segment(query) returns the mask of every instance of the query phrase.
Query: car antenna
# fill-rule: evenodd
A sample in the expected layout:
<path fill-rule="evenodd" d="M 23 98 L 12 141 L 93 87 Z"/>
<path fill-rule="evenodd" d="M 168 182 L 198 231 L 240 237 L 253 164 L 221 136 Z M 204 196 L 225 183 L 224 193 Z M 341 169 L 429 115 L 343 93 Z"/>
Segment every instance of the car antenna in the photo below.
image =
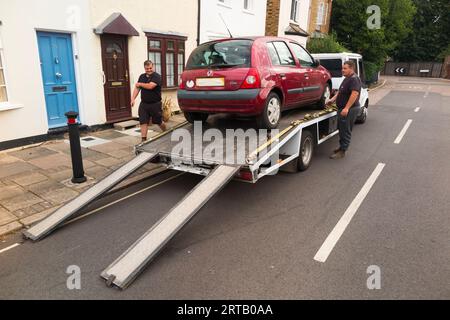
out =
<path fill-rule="evenodd" d="M 221 18 L 231 38 L 233 38 L 233 36 L 228 27 L 221 13 L 219 13 L 219 15 Z"/>

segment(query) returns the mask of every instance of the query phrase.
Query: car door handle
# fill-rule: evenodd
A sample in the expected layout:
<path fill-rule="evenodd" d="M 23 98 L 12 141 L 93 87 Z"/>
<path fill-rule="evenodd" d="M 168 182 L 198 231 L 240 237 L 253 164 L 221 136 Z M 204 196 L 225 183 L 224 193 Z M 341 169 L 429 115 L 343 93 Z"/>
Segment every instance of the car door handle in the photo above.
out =
<path fill-rule="evenodd" d="M 286 78 L 286 74 L 283 73 L 281 74 L 280 75 L 281 78 Z"/>

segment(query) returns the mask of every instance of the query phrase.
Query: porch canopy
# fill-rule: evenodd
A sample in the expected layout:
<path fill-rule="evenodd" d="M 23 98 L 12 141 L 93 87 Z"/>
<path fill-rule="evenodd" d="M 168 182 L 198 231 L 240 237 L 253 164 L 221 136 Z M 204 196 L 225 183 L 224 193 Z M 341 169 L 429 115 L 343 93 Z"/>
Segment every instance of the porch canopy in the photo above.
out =
<path fill-rule="evenodd" d="M 285 34 L 288 35 L 293 35 L 298 36 L 309 37 L 310 35 L 309 33 L 302 29 L 299 25 L 292 23 L 290 23 L 290 24 L 285 31 Z"/>
<path fill-rule="evenodd" d="M 113 34 L 131 36 L 139 36 L 139 32 L 131 25 L 121 13 L 114 13 L 104 21 L 104 22 L 94 29 L 94 33 L 101 35 L 102 34 Z"/>

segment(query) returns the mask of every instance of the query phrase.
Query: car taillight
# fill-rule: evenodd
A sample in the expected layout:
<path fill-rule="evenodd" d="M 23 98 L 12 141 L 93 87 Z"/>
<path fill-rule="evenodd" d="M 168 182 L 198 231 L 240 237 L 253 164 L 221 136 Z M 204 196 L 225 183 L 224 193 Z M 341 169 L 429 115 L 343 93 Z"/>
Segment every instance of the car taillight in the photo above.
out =
<path fill-rule="evenodd" d="M 249 181 L 253 182 L 253 176 L 252 172 L 251 172 L 247 170 L 241 170 L 237 176 L 237 178 L 242 180 Z"/>
<path fill-rule="evenodd" d="M 183 79 L 180 79 L 179 85 L 179 89 L 183 89 L 182 90 L 186 88 L 185 81 L 184 83 Z"/>
<path fill-rule="evenodd" d="M 251 68 L 248 73 L 246 78 L 241 87 L 241 89 L 254 89 L 259 88 L 261 87 L 261 83 L 259 74 L 256 68 Z"/>

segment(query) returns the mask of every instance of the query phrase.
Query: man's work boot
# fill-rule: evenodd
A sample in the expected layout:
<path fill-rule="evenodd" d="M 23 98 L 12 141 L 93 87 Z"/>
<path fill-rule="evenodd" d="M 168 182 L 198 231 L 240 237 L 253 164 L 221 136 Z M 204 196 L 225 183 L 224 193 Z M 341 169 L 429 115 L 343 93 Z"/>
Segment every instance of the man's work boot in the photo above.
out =
<path fill-rule="evenodd" d="M 339 148 L 334 150 L 333 153 L 334 154 L 339 153 L 337 152 L 341 151 L 341 150 L 340 146 Z"/>
<path fill-rule="evenodd" d="M 330 156 L 330 159 L 336 160 L 339 159 L 343 159 L 345 157 L 346 153 L 346 151 L 340 150 L 338 152 L 333 154 L 333 155 Z"/>

